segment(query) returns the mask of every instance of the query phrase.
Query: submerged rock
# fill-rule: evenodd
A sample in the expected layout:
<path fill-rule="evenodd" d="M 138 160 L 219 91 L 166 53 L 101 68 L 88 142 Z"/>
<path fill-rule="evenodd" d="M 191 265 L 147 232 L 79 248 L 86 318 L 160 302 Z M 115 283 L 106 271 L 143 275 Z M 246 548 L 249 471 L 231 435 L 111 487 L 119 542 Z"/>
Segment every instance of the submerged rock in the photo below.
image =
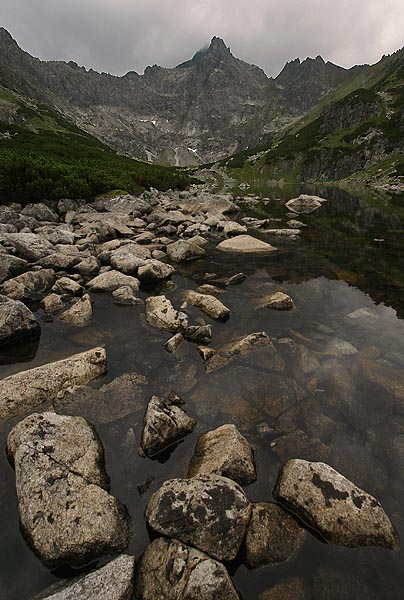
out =
<path fill-rule="evenodd" d="M 103 374 L 106 369 L 106 354 L 104 348 L 99 347 L 53 363 L 49 363 L 35 368 L 12 375 L 0 381 L 0 420 L 22 413 L 39 405 L 43 402 L 51 400 L 62 390 L 73 385 L 85 384 Z"/>
<path fill-rule="evenodd" d="M 135 591 L 138 597 L 145 600 L 238 600 L 238 595 L 234 588 L 229 575 L 225 567 L 205 554 L 193 548 L 174 540 L 159 538 L 151 543 L 147 548 L 141 560 L 136 580 L 136 587 Z"/>
<path fill-rule="evenodd" d="M 302 546 L 305 535 L 305 531 L 290 514 L 277 504 L 260 502 L 252 505 L 251 518 L 247 530 L 245 543 L 246 549 L 246 563 L 251 568 L 256 568 L 265 565 L 282 563 L 291 560 Z"/>
<path fill-rule="evenodd" d="M 31 335 L 38 336 L 40 333 L 40 327 L 38 322 L 33 313 L 21 302 L 0 295 L 0 345 L 7 344 Z"/>
<path fill-rule="evenodd" d="M 87 574 L 77 577 L 73 581 L 69 580 L 56 584 L 32 600 L 132 600 L 133 596 L 135 558 L 132 556 L 122 555 L 117 558 L 109 562 L 102 567 Z"/>
<path fill-rule="evenodd" d="M 93 428 L 82 417 L 70 417 L 48 413 L 33 414 L 17 424 L 9 434 L 7 442 L 7 450 L 14 463 L 21 528 L 28 541 L 43 562 L 50 564 L 63 560 L 76 565 L 83 564 L 105 554 L 113 554 L 123 550 L 129 542 L 129 530 L 127 513 L 123 506 L 105 490 L 107 483 L 102 445 Z"/>
<path fill-rule="evenodd" d="M 274 294 L 272 294 L 261 300 L 259 304 L 259 308 L 268 308 L 281 311 L 288 311 L 294 309 L 295 307 L 294 303 L 291 297 L 286 294 L 282 292 L 277 292 Z"/>
<path fill-rule="evenodd" d="M 252 236 L 248 235 L 239 235 L 223 241 L 218 244 L 217 249 L 227 252 L 250 253 L 268 253 L 278 250 L 275 247 Z"/>
<path fill-rule="evenodd" d="M 170 301 L 163 295 L 159 296 L 152 296 L 146 299 L 146 319 L 149 324 L 158 329 L 175 332 L 186 329 L 188 325 L 188 318 L 185 313 L 175 310 Z"/>
<path fill-rule="evenodd" d="M 142 436 L 140 445 L 139 454 L 151 457 L 157 454 L 183 438 L 194 430 L 197 424 L 195 420 L 191 418 L 178 406 L 154 395 L 149 402 L 144 418 Z"/>
<path fill-rule="evenodd" d="M 265 591 L 259 596 L 259 600 L 310 600 L 311 597 L 305 589 L 304 581 L 299 578 L 292 578 L 292 579 L 281 581 Z"/>
<path fill-rule="evenodd" d="M 308 462 L 304 460 L 290 460 L 281 470 L 273 492 L 275 498 L 289 508 L 310 526 L 318 530 L 328 540 L 337 544 L 350 547 L 363 546 L 380 546 L 392 549 L 399 549 L 399 538 L 389 519 L 378 501 L 373 497 L 356 486 L 327 464 L 319 462 Z"/>
<path fill-rule="evenodd" d="M 246 485 L 256 480 L 256 471 L 253 452 L 252 448 L 247 441 L 240 433 L 234 425 L 230 424 L 226 424 L 199 437 L 189 467 L 187 477 L 193 477 L 197 475 L 207 475 L 215 473 L 233 480 L 242 485 Z"/>
<path fill-rule="evenodd" d="M 205 294 L 201 294 L 194 291 L 189 291 L 186 296 L 187 301 L 200 310 L 212 318 L 221 321 L 225 321 L 229 318 L 230 314 L 230 310 L 221 302 L 213 296 Z"/>
<path fill-rule="evenodd" d="M 250 516 L 251 507 L 241 487 L 231 480 L 215 475 L 199 475 L 191 479 L 174 479 L 166 481 L 157 492 L 152 495 L 147 506 L 145 514 L 150 527 L 161 534 L 190 544 L 219 560 L 232 560 L 236 555 L 243 539 Z"/>
<path fill-rule="evenodd" d="M 184 332 L 184 336 L 189 340 L 201 343 L 209 344 L 212 339 L 212 329 L 211 325 L 204 325 L 200 326 L 188 326 Z"/>

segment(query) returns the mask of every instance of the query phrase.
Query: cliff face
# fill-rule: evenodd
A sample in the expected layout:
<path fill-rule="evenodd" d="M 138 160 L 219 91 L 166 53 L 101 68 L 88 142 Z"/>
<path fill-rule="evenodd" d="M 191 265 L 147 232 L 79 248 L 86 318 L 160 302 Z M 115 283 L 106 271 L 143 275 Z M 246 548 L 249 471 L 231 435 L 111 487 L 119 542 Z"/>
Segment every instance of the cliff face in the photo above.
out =
<path fill-rule="evenodd" d="M 79 126 L 124 154 L 154 162 L 182 165 L 195 164 L 216 160 L 260 142 L 265 134 L 283 127 L 312 108 L 323 96 L 351 77 L 351 72 L 320 59 L 290 62 L 276 79 L 268 78 L 261 69 L 236 58 L 221 39 L 213 38 L 209 47 L 197 52 L 193 58 L 175 68 L 148 67 L 142 76 L 132 71 L 122 77 L 87 70 L 72 62 L 40 61 L 22 50 L 6 30 L 0 28 L 0 83 L 13 90 L 52 106 Z"/>

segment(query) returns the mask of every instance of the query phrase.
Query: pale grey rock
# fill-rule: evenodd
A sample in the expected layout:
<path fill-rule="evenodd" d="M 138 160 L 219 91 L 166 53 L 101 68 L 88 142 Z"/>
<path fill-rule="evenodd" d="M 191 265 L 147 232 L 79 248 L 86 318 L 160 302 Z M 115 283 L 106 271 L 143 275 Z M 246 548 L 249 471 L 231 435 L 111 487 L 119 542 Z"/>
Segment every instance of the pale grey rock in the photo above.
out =
<path fill-rule="evenodd" d="M 187 262 L 189 261 L 196 260 L 205 256 L 206 254 L 205 250 L 196 244 L 188 241 L 183 240 L 179 240 L 171 244 L 167 248 L 167 254 L 169 259 L 177 263 Z"/>
<path fill-rule="evenodd" d="M 151 211 L 151 207 L 149 203 L 143 199 L 127 194 L 121 194 L 112 197 L 108 196 L 98 196 L 94 202 L 93 205 L 97 211 L 104 211 L 114 213 L 114 214 L 127 216 L 136 213 L 146 214 Z"/>
<path fill-rule="evenodd" d="M 175 270 L 172 266 L 155 259 L 152 259 L 147 261 L 144 265 L 139 267 L 137 275 L 141 283 L 148 284 L 154 284 L 169 278 L 173 274 Z"/>
<path fill-rule="evenodd" d="M 318 197 L 302 194 L 297 198 L 292 199 L 286 202 L 286 207 L 291 211 L 298 214 L 308 214 L 316 210 L 321 207 L 322 203 L 326 201 L 326 200 Z"/>
<path fill-rule="evenodd" d="M 7 450 L 14 463 L 21 530 L 36 553 L 47 564 L 65 561 L 77 565 L 84 564 L 100 556 L 120 552 L 127 546 L 129 539 L 128 515 L 120 502 L 106 491 L 108 479 L 105 472 L 103 448 L 101 442 L 91 425 L 81 417 L 72 417 L 46 412 L 33 414 L 17 424 L 8 435 Z"/>
<path fill-rule="evenodd" d="M 57 584 L 46 590 L 31 600 L 132 600 L 133 596 L 135 560 L 134 556 L 121 555 L 100 568 L 89 573 L 79 576 L 72 581 L 68 580 Z"/>
<path fill-rule="evenodd" d="M 292 559 L 302 546 L 305 535 L 304 530 L 290 514 L 277 504 L 260 502 L 252 504 L 251 518 L 247 529 L 245 541 L 246 553 L 246 563 L 251 568 L 257 568 L 264 565 L 283 563 Z"/>
<path fill-rule="evenodd" d="M 54 284 L 55 280 L 55 272 L 51 269 L 41 269 L 37 271 L 29 271 L 18 276 L 12 279 L 7 280 L 3 285 L 2 290 L 3 294 L 13 299 L 28 302 L 33 302 L 41 300 Z"/>
<path fill-rule="evenodd" d="M 273 246 L 249 235 L 239 235 L 223 241 L 217 245 L 217 249 L 227 252 L 246 253 L 268 253 L 278 250 Z"/>
<path fill-rule="evenodd" d="M 218 560 L 231 560 L 235 558 L 241 545 L 250 517 L 251 507 L 241 487 L 229 479 L 215 475 L 199 475 L 191 479 L 174 479 L 166 481 L 157 492 L 153 494 L 148 503 L 145 514 L 150 527 L 159 533 L 168 537 L 177 539 L 185 543 L 190 544 Z"/>
<path fill-rule="evenodd" d="M 74 244 L 76 237 L 72 230 L 73 228 L 66 224 L 58 226 L 41 226 L 40 228 L 36 229 L 35 233 L 44 237 L 50 242 L 55 245 L 64 245 L 69 246 Z"/>
<path fill-rule="evenodd" d="M 182 333 L 177 333 L 168 340 L 164 345 L 165 350 L 169 353 L 174 353 L 179 349 L 182 344 L 184 340 L 184 337 Z"/>
<path fill-rule="evenodd" d="M 152 457 L 180 440 L 193 431 L 196 426 L 196 421 L 188 416 L 182 408 L 154 395 L 149 402 L 146 411 L 143 422 L 143 427 L 141 441 L 139 451 L 139 455 Z"/>
<path fill-rule="evenodd" d="M 362 546 L 380 546 L 392 549 L 398 549 L 399 545 L 398 535 L 380 504 L 374 497 L 362 490 L 328 465 L 324 463 L 295 459 L 289 461 L 280 472 L 273 493 L 276 499 L 290 509 L 306 523 L 317 530 L 328 540 L 339 545 L 351 547 Z"/>
<path fill-rule="evenodd" d="M 123 286 L 131 288 L 136 293 L 139 289 L 139 280 L 129 275 L 126 275 L 116 270 L 111 270 L 97 276 L 87 283 L 87 285 L 93 292 L 112 292 Z"/>
<path fill-rule="evenodd" d="M 8 279 L 15 277 L 21 274 L 28 269 L 29 263 L 23 259 L 19 258 L 15 256 L 6 254 L 2 254 L 0 264 L 0 283 L 2 283 Z"/>
<path fill-rule="evenodd" d="M 38 221 L 52 222 L 57 223 L 59 219 L 57 213 L 42 202 L 39 202 L 34 204 L 28 204 L 22 209 L 21 214 L 35 219 Z"/>
<path fill-rule="evenodd" d="M 151 257 L 151 253 L 150 250 L 139 244 L 129 243 L 113 251 L 110 256 L 110 263 L 113 268 L 125 274 L 130 275 L 136 274 L 139 267 L 144 265 Z"/>
<path fill-rule="evenodd" d="M 188 470 L 187 477 L 193 477 L 197 475 L 208 475 L 214 473 L 218 474 L 233 480 L 242 485 L 247 485 L 256 480 L 256 471 L 253 451 L 250 445 L 233 424 L 226 424 L 199 437 Z"/>
<path fill-rule="evenodd" d="M 346 355 L 352 355 L 358 352 L 357 348 L 347 341 L 339 338 L 333 338 L 326 346 L 324 353 L 335 356 Z"/>
<path fill-rule="evenodd" d="M 295 308 L 294 302 L 290 296 L 282 292 L 277 292 L 263 298 L 259 301 L 258 308 L 268 308 L 281 311 L 287 311 L 291 310 Z"/>
<path fill-rule="evenodd" d="M 80 256 L 76 253 L 68 254 L 60 252 L 54 252 L 39 260 L 37 264 L 41 265 L 44 268 L 50 268 L 56 271 L 70 271 L 74 266 L 80 262 Z"/>
<path fill-rule="evenodd" d="M 287 224 L 288 226 L 293 229 L 302 229 L 300 228 L 307 226 L 302 222 L 298 220 L 292 219 L 287 222 Z"/>
<path fill-rule="evenodd" d="M 40 327 L 38 322 L 34 315 L 24 304 L 19 301 L 10 299 L 5 296 L 0 295 L 0 344 L 1 346 L 18 340 L 27 336 L 36 336 L 40 334 Z"/>
<path fill-rule="evenodd" d="M 89 256 L 91 257 L 84 258 L 74 266 L 74 272 L 78 273 L 85 276 L 90 276 L 94 277 L 99 271 L 101 264 L 95 256 Z"/>
<path fill-rule="evenodd" d="M 234 221 L 220 221 L 217 226 L 218 229 L 223 231 L 223 232 L 226 237 L 230 237 L 247 233 L 247 228 L 246 226 Z"/>
<path fill-rule="evenodd" d="M 146 299 L 146 319 L 149 324 L 158 329 L 175 332 L 182 331 L 188 326 L 188 318 L 186 314 L 180 311 L 175 310 L 171 302 L 163 295 L 159 296 L 152 296 Z"/>
<path fill-rule="evenodd" d="M 87 293 L 80 298 L 76 300 L 72 306 L 62 313 L 59 317 L 60 320 L 70 323 L 77 326 L 82 326 L 86 325 L 90 322 L 93 317 L 93 305 L 90 297 Z"/>
<path fill-rule="evenodd" d="M 39 405 L 43 402 L 51 400 L 62 390 L 73 385 L 85 384 L 102 375 L 106 370 L 106 354 L 104 348 L 99 347 L 53 363 L 49 363 L 35 368 L 12 375 L 0 381 L 0 419 L 5 419 L 14 415 L 18 415 Z"/>
<path fill-rule="evenodd" d="M 186 300 L 191 304 L 212 318 L 221 321 L 226 321 L 230 316 L 230 311 L 223 303 L 213 296 L 199 293 L 194 291 L 189 291 L 186 295 Z"/>
<path fill-rule="evenodd" d="M 14 234 L 4 234 L 1 238 L 1 242 L 8 247 L 13 247 L 17 256 L 23 259 L 34 263 L 54 251 L 54 247 L 45 237 L 31 233 L 16 233 Z"/>
<path fill-rule="evenodd" d="M 205 554 L 178 541 L 159 538 L 151 543 L 147 548 L 141 560 L 139 569 L 137 574 L 135 591 L 138 597 L 144 600 L 234 600 L 239 599 L 226 568 L 221 563 L 214 560 Z"/>
<path fill-rule="evenodd" d="M 297 239 L 297 237 L 301 234 L 301 230 L 299 229 L 291 229 L 293 228 L 285 229 L 279 228 L 277 229 L 267 229 L 266 232 L 268 234 L 283 237 L 287 237 L 293 239 Z"/>
<path fill-rule="evenodd" d="M 203 192 L 194 197 L 190 198 L 186 200 L 182 200 L 180 204 L 183 210 L 190 213 L 197 212 L 221 214 L 219 215 L 226 214 L 235 213 L 239 211 L 239 209 L 236 204 L 232 201 L 232 196 L 229 194 L 217 194 L 215 195 Z"/>

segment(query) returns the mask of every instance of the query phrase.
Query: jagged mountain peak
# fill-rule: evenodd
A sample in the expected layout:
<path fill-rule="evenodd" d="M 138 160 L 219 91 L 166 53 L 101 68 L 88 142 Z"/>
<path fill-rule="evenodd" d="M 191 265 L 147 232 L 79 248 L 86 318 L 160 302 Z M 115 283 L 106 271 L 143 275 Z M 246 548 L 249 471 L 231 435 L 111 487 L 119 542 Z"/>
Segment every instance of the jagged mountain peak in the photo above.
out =
<path fill-rule="evenodd" d="M 176 68 L 189 68 L 194 66 L 201 61 L 206 58 L 213 57 L 218 58 L 216 57 L 223 58 L 231 56 L 230 47 L 227 47 L 223 39 L 219 37 L 214 36 L 208 44 L 196 52 L 192 58 L 178 65 Z"/>

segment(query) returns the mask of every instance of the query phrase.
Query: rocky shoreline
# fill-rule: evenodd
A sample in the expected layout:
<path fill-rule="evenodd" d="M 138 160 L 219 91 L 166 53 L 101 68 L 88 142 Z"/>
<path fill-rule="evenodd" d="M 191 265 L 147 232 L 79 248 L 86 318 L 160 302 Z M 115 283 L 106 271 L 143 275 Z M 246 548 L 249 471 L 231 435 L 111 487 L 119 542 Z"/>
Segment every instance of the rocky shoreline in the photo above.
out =
<path fill-rule="evenodd" d="M 7 451 L 15 470 L 21 529 L 26 540 L 44 564 L 84 566 L 97 558 L 120 554 L 100 568 L 44 591 L 38 598 L 57 600 L 118 599 L 161 599 L 239 598 L 226 566 L 237 557 L 251 569 L 293 561 L 312 530 L 329 542 L 347 547 L 376 546 L 398 550 L 399 537 L 379 501 L 327 464 L 328 449 L 317 436 L 285 426 L 272 448 L 284 463 L 277 480 L 272 481 L 274 495 L 263 502 L 251 502 L 243 488 L 257 480 L 257 469 L 253 446 L 238 428 L 230 422 L 200 434 L 184 475 L 166 480 L 148 499 L 144 517 L 155 538 L 139 558 L 123 554 L 133 533 L 128 513 L 119 499 L 110 494 L 103 447 L 95 429 L 135 411 L 144 416 L 137 460 L 147 460 L 164 453 L 195 430 L 197 424 L 177 393 L 145 399 L 145 377 L 129 372 L 95 390 L 88 385 L 106 372 L 108 357 L 103 347 L 97 348 L 9 376 L 0 381 L 0 421 L 17 420 L 8 436 Z M 33 313 L 40 307 L 42 319 L 57 327 L 59 320 L 79 329 L 94 319 L 93 293 L 106 293 L 116 305 L 142 305 L 148 328 L 167 333 L 164 349 L 173 356 L 183 344 L 196 344 L 206 373 L 212 378 L 211 403 L 217 390 L 215 377 L 234 368 L 269 365 L 274 389 L 268 417 L 279 420 L 295 402 L 295 392 L 289 393 L 282 375 L 286 359 L 280 348 L 295 352 L 293 339 L 275 340 L 260 330 L 215 347 L 215 332 L 208 320 L 224 324 L 235 316 L 220 298 L 222 290 L 247 279 L 241 272 L 221 282 L 209 281 L 183 294 L 182 304 L 174 305 L 170 298 L 170 278 L 180 266 L 205 258 L 208 241 L 224 252 L 275 256 L 278 248 L 253 235 L 260 229 L 280 244 L 300 238 L 305 214 L 320 209 L 324 199 L 304 195 L 287 203 L 287 223 L 278 224 L 269 219 L 238 218 L 239 207 L 255 199 L 211 194 L 197 186 L 189 191 L 160 193 L 153 189 L 136 198 L 128 195 L 97 198 L 93 203 L 63 199 L 53 209 L 45 204 L 0 206 L 0 294 L 0 344 L 4 346 L 40 336 L 41 323 Z M 359 354 L 350 342 L 334 338 L 324 351 L 328 359 L 321 365 L 309 348 L 299 348 L 301 371 L 318 387 L 328 368 L 339 385 L 345 385 L 347 405 L 336 407 L 344 414 L 357 408 L 349 402 L 349 381 L 335 357 Z M 294 300 L 280 289 L 270 288 L 257 300 L 255 310 L 296 311 Z M 280 582 L 262 594 L 261 600 L 310 597 L 300 578 Z M 299 449 L 291 460 L 284 449 L 288 446 Z M 140 289 L 148 294 L 145 302 L 137 295 Z M 364 370 L 370 357 L 360 355 Z M 400 383 L 392 391 L 400 395 Z M 319 428 L 331 426 L 323 420 Z M 109 399 L 120 398 L 115 406 Z"/>

